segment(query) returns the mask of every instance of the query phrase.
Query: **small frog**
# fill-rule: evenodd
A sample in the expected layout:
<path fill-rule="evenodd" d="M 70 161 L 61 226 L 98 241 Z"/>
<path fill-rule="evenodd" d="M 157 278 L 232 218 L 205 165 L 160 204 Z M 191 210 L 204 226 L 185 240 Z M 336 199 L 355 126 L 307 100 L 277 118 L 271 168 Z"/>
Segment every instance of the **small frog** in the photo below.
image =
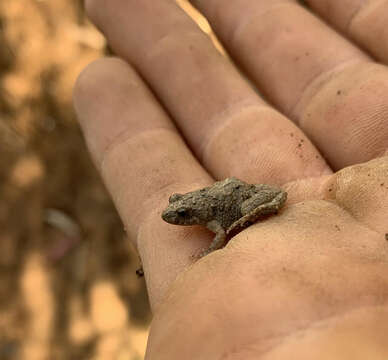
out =
<path fill-rule="evenodd" d="M 273 186 L 262 184 L 255 185 L 246 183 L 236 178 L 232 177 L 215 183 L 211 186 L 195 191 L 184 194 L 174 194 L 170 197 L 168 207 L 162 212 L 162 219 L 170 224 L 183 225 L 201 225 L 205 226 L 210 230 L 216 233 L 216 235 L 208 249 L 202 252 L 199 257 L 203 257 L 211 252 L 224 246 L 226 241 L 227 235 L 240 229 L 248 226 L 264 215 L 276 214 L 284 204 L 287 198 L 287 193 L 281 189 Z"/>

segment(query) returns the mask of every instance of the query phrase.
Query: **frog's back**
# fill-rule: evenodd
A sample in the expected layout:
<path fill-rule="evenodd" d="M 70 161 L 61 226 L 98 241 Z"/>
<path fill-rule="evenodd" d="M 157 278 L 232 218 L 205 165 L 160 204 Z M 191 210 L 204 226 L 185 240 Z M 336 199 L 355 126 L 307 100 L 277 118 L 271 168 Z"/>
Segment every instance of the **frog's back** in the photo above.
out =
<path fill-rule="evenodd" d="M 241 203 L 250 197 L 254 187 L 236 178 L 228 178 L 222 181 L 217 182 L 212 186 L 208 188 L 207 195 L 209 200 L 213 205 L 213 216 L 221 225 L 225 230 L 238 219 L 242 216 L 241 211 Z"/>

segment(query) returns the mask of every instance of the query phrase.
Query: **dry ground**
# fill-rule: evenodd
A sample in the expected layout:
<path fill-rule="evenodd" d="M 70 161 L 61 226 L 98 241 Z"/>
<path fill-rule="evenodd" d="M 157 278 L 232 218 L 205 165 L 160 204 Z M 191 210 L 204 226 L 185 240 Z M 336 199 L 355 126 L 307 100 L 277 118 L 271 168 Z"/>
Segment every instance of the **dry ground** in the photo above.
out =
<path fill-rule="evenodd" d="M 77 75 L 86 64 L 102 55 L 106 46 L 103 38 L 85 19 L 80 2 L 73 0 L 40 1 L 36 0 L 0 1 L 0 223 L 0 359 L 143 359 L 150 316 L 144 282 L 135 276 L 138 259 L 126 238 L 119 218 L 91 162 L 74 115 L 71 102 L 72 87 Z"/>

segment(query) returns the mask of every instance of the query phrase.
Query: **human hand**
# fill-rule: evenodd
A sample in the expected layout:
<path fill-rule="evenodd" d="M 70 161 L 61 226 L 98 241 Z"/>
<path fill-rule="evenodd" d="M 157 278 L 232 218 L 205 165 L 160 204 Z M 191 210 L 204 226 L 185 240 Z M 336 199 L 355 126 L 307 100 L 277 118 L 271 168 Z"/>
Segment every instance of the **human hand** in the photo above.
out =
<path fill-rule="evenodd" d="M 388 44 L 378 26 L 384 23 L 383 2 L 347 2 L 311 0 L 311 5 L 321 12 L 334 8 L 332 20 L 342 32 L 342 36 L 293 1 L 193 1 L 208 18 L 234 60 L 242 66 L 251 80 L 273 105 L 269 105 L 260 98 L 229 60 L 218 53 L 209 40 L 172 1 L 142 0 L 89 0 L 86 5 L 90 16 L 106 35 L 113 50 L 126 61 L 115 58 L 99 60 L 88 67 L 80 77 L 75 90 L 75 105 L 89 148 L 121 215 L 129 236 L 135 243 L 141 255 L 154 316 L 147 352 L 147 359 L 286 359 L 294 358 L 335 359 L 377 358 L 387 357 L 388 292 L 387 267 L 388 157 L 383 157 L 388 141 L 388 69 L 371 61 L 371 55 L 388 61 Z M 252 183 L 282 184 L 289 194 L 288 205 L 282 213 L 252 226 L 235 236 L 223 250 L 216 251 L 193 264 L 191 255 L 208 244 L 213 235 L 202 229 L 167 225 L 159 217 L 171 193 L 193 190 L 229 176 L 235 176 Z M 346 36 L 363 45 L 368 51 L 362 51 L 350 42 Z"/>

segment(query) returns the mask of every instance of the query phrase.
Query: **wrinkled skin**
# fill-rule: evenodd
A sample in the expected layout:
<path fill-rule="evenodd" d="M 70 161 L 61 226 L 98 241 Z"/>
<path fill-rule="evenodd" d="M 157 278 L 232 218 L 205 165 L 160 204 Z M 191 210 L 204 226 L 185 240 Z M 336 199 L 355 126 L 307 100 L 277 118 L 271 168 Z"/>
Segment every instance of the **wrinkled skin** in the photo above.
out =
<path fill-rule="evenodd" d="M 388 359 L 388 243 L 385 236 L 388 231 L 388 71 L 386 66 L 373 63 L 372 57 L 386 63 L 388 59 L 388 35 L 385 29 L 386 2 L 343 2 L 335 0 L 309 0 L 310 13 L 293 1 L 244 0 L 227 2 L 219 0 L 193 1 L 207 17 L 235 62 L 243 67 L 250 81 L 270 100 L 271 106 L 262 100 L 227 58 L 220 56 L 210 42 L 177 7 L 173 1 L 90 0 L 85 4 L 92 19 L 106 35 L 111 47 L 120 58 L 102 59 L 91 64 L 81 75 L 75 88 L 75 105 L 89 148 L 121 215 L 129 236 L 140 252 L 154 315 L 146 355 L 146 360 L 203 359 L 276 359 Z M 289 199 L 282 213 L 250 227 L 236 235 L 224 249 L 216 251 L 195 262 L 191 255 L 208 244 L 213 235 L 199 228 L 170 226 L 159 218 L 170 193 L 185 193 L 233 175 L 248 182 L 278 184 L 288 192 Z"/>

